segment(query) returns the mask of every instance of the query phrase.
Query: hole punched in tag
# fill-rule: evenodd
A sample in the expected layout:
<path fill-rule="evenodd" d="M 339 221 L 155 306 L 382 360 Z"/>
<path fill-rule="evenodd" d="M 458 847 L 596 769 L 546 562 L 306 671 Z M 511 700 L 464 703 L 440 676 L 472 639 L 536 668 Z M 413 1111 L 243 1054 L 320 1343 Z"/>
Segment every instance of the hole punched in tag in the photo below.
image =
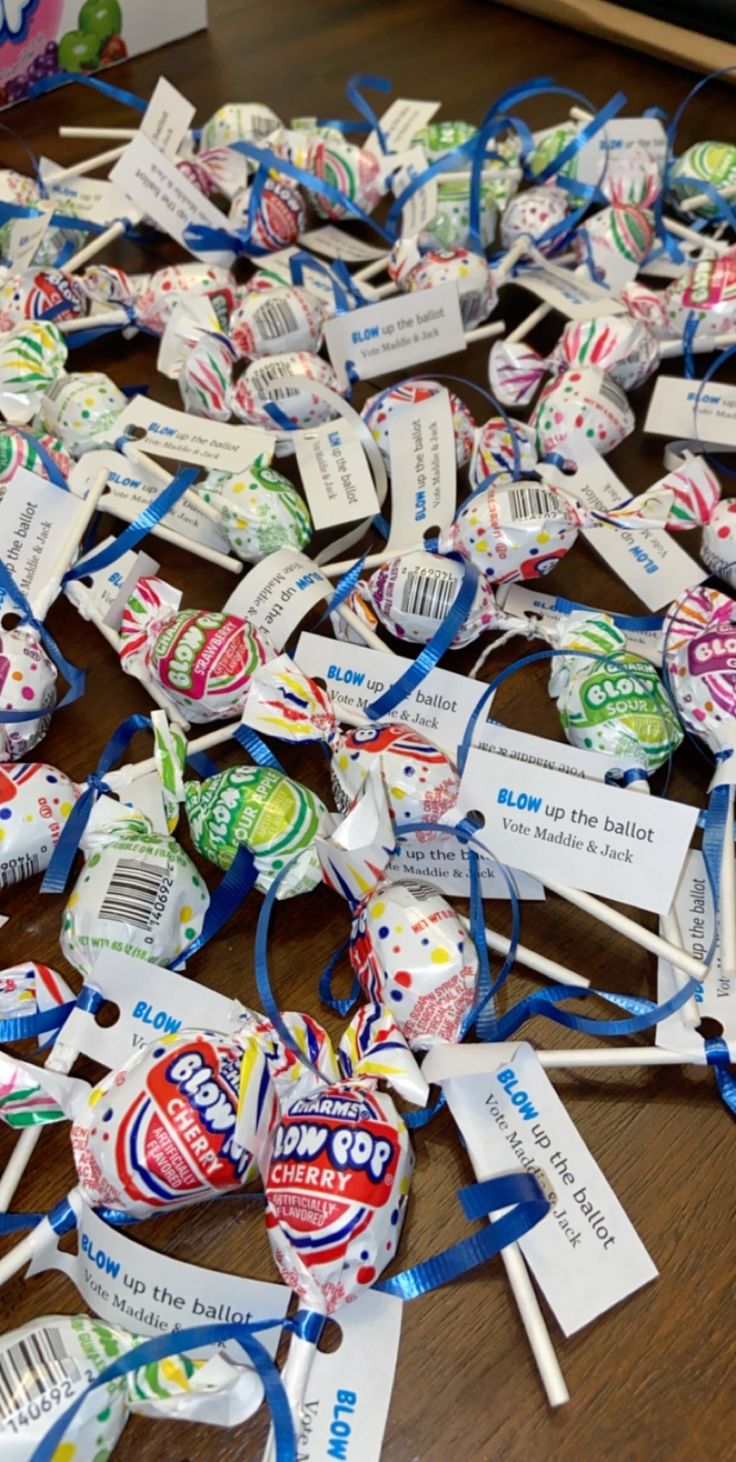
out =
<path fill-rule="evenodd" d="M 121 1017 L 120 1007 L 111 1000 L 105 999 L 99 1007 L 94 1013 L 95 1023 L 102 1028 L 107 1029 L 115 1026 L 119 1021 Z"/>
<path fill-rule="evenodd" d="M 476 831 L 482 830 L 486 825 L 486 819 L 483 813 L 478 810 L 471 810 L 465 814 L 463 821 L 471 826 Z"/>
<path fill-rule="evenodd" d="M 9 610 L 4 612 L 0 616 L 0 632 L 10 633 L 19 627 L 21 623 L 21 619 L 20 615 L 13 611 Z"/>
<path fill-rule="evenodd" d="M 712 1017 L 705 1016 L 701 1019 L 699 1023 L 695 1028 L 698 1034 L 705 1040 L 718 1039 L 724 1036 L 724 1028 L 720 1021 Z"/>

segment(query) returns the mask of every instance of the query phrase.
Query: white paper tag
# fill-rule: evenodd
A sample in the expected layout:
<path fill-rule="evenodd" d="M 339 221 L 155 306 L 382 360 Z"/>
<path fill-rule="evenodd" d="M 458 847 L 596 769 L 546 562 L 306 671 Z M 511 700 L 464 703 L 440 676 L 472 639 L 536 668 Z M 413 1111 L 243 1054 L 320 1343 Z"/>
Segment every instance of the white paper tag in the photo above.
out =
<path fill-rule="evenodd" d="M 127 522 L 131 522 L 164 491 L 161 483 L 146 479 L 145 472 L 121 454 L 106 450 L 85 454 L 73 468 L 69 480 L 73 490 L 86 491 L 99 471 L 103 469 L 108 473 L 108 486 L 101 501 L 101 510 L 109 512 Z M 204 511 L 199 511 L 192 500 L 180 500 L 163 518 L 162 525 L 174 529 L 188 538 L 224 553 L 229 553 L 229 544 L 226 536 Z"/>
<path fill-rule="evenodd" d="M 343 705 L 352 710 L 362 710 L 396 682 L 412 663 L 410 659 L 305 633 L 300 636 L 294 659 L 307 676 L 324 680 L 330 697 L 338 710 Z M 404 723 L 421 732 L 454 759 L 468 721 L 487 688 L 484 684 L 453 672 L 434 668 L 418 688 L 391 712 L 391 720 Z"/>
<path fill-rule="evenodd" d="M 447 283 L 412 294 L 403 294 L 327 320 L 325 327 L 325 339 L 332 364 L 337 372 L 341 389 L 348 385 L 347 360 L 361 380 L 404 369 L 429 360 L 465 350 L 465 341 L 456 283 Z"/>
<path fill-rule="evenodd" d="M 55 1233 L 35 1256 L 27 1272 L 29 1276 L 55 1268 L 66 1274 L 76 1286 L 89 1309 L 100 1318 L 143 1335 L 157 1335 L 207 1323 L 246 1323 L 285 1317 L 291 1295 L 288 1287 L 190 1265 L 130 1240 L 123 1232 L 101 1221 L 82 1198 L 79 1220 L 77 1254 L 59 1252 Z M 281 1334 L 279 1327 L 261 1332 L 259 1338 L 273 1356 L 276 1352 Z M 223 1347 L 242 1364 L 243 1354 L 232 1341 Z"/>
<path fill-rule="evenodd" d="M 692 849 L 686 861 L 673 906 L 682 948 L 703 961 L 711 947 L 715 930 L 715 920 L 713 899 L 702 853 Z M 709 1018 L 719 1022 L 732 1059 L 736 1059 L 736 977 L 722 972 L 719 944 L 717 940 L 706 981 L 699 983 L 694 997 L 698 1021 Z M 695 1060 L 704 1060 L 703 1038 L 689 1022 L 687 1007 L 657 1024 L 655 1031 L 655 1045 L 691 1056 Z M 671 998 L 682 988 L 683 974 L 674 970 L 668 961 L 659 959 L 657 997 L 660 1003 Z"/>
<path fill-rule="evenodd" d="M 380 120 L 380 125 L 388 151 L 393 153 L 409 147 L 415 135 L 431 121 L 440 109 L 442 103 L 402 98 L 396 98 L 388 107 Z M 379 157 L 383 155 L 377 132 L 372 131 L 363 146 L 375 153 Z"/>
<path fill-rule="evenodd" d="M 146 137 L 139 132 L 110 173 L 111 180 L 143 212 L 152 218 L 155 224 L 179 243 L 190 253 L 210 264 L 228 266 L 234 258 L 232 249 L 217 251 L 196 251 L 185 242 L 186 229 L 193 224 L 221 230 L 228 225 L 222 214 Z"/>
<path fill-rule="evenodd" d="M 125 216 L 128 207 L 124 194 L 109 180 L 78 175 L 63 180 L 49 186 L 49 192 L 52 202 L 63 199 L 73 201 L 75 215 L 107 227 L 114 221 Z M 48 175 L 60 170 L 60 164 L 45 157 L 40 160 L 40 177 L 45 181 Z"/>
<path fill-rule="evenodd" d="M 90 583 L 79 579 L 71 581 L 65 586 L 64 593 L 85 619 L 98 623 L 106 622 L 113 629 L 118 630 L 124 605 L 130 593 L 140 577 L 155 575 L 159 568 L 158 562 L 145 554 L 128 551 L 107 568 L 85 577 Z M 120 599 L 120 610 L 117 624 L 110 619 L 114 604 Z M 96 551 L 100 551 L 116 541 L 111 536 L 96 545 Z"/>
<path fill-rule="evenodd" d="M 531 627 L 536 620 L 545 629 L 564 623 L 569 617 L 570 609 L 560 608 L 556 597 L 518 584 L 500 585 L 497 591 L 498 602 L 511 615 L 529 618 Z M 620 624 L 626 635 L 627 649 L 642 656 L 658 666 L 662 665 L 662 628 L 660 623 L 656 628 L 635 630 Z M 582 604 L 573 608 L 589 608 Z M 594 614 L 596 610 L 590 606 L 590 612 Z"/>
<path fill-rule="evenodd" d="M 565 1335 L 569 1337 L 656 1277 L 656 1268 L 624 1210 L 555 1091 L 532 1048 L 525 1043 L 514 1047 L 435 1047 L 423 1062 L 423 1072 L 430 1082 L 440 1081 L 451 1112 L 463 1136 L 478 1181 L 522 1170 L 537 1176 L 552 1204 L 552 1210 L 518 1243 L 523 1255 Z"/>
<path fill-rule="evenodd" d="M 336 1352 L 315 1351 L 296 1440 L 297 1462 L 325 1462 L 334 1458 L 349 1462 L 380 1462 L 383 1439 L 391 1398 L 398 1355 L 403 1309 L 403 1301 L 393 1296 L 367 1291 L 352 1305 L 342 1307 L 334 1318 L 341 1331 L 341 1342 Z"/>
<path fill-rule="evenodd" d="M 158 457 L 173 458 L 181 462 L 232 473 L 244 472 L 260 455 L 267 463 L 271 460 L 274 443 L 273 435 L 256 427 L 228 425 L 192 416 L 168 407 L 141 395 L 132 398 L 117 420 L 116 428 L 118 435 L 129 436 L 135 446 Z M 142 437 L 136 434 L 140 429 L 146 434 Z"/>
<path fill-rule="evenodd" d="M 577 747 L 509 729 L 496 723 L 478 719 L 473 737 L 473 745 L 480 749 L 519 763 L 562 771 L 581 779 L 603 782 L 611 771 L 624 772 L 639 764 L 631 760 L 612 757 L 599 752 Z"/>
<path fill-rule="evenodd" d="M 700 448 L 736 448 L 736 386 L 710 382 L 701 390 L 698 382 L 669 376 L 660 376 L 656 380 L 644 426 L 645 432 L 656 435 L 690 438 L 698 442 Z M 695 415 L 697 401 L 697 422 Z"/>
<path fill-rule="evenodd" d="M 590 184 L 599 184 L 607 156 L 611 160 L 625 160 L 627 154 L 634 148 L 642 148 L 651 155 L 659 167 L 663 168 L 667 152 L 667 138 L 662 122 L 655 117 L 639 117 L 613 118 L 581 149 L 577 156 L 576 177 L 579 181 Z"/>
<path fill-rule="evenodd" d="M 668 911 L 698 816 L 696 808 L 658 797 L 634 797 L 624 789 L 578 778 L 544 766 L 510 764 L 506 758 L 473 747 L 469 754 L 461 783 L 458 805 L 461 815 L 477 809 L 485 818 L 485 826 L 477 834 L 478 840 L 504 862 L 525 869 L 545 882 L 561 883 L 660 914 Z"/>
<path fill-rule="evenodd" d="M 641 529 L 600 525 L 583 533 L 583 537 L 611 569 L 637 596 L 648 609 L 657 610 L 667 606 L 688 588 L 702 582 L 708 572 L 689 555 L 665 528 Z M 566 440 L 565 448 L 578 465 L 575 477 L 565 479 L 567 486 L 589 508 L 596 511 L 618 507 L 631 495 L 609 465 L 587 440 L 575 433 Z"/>
<path fill-rule="evenodd" d="M 335 588 L 314 563 L 298 550 L 285 548 L 276 551 L 249 570 L 230 595 L 224 607 L 225 612 L 235 614 L 251 623 L 265 634 L 271 646 L 280 652 L 311 608 L 331 599 Z"/>
<path fill-rule="evenodd" d="M 326 423 L 316 428 L 298 433 L 296 440 L 296 456 L 303 487 L 315 529 L 331 528 L 374 516 L 380 509 L 372 474 L 363 448 L 353 426 L 346 419 Z"/>
<path fill-rule="evenodd" d="M 163 75 L 157 82 L 140 124 L 140 132 L 165 156 L 174 157 L 186 135 L 197 108 L 187 100 Z"/>
<path fill-rule="evenodd" d="M 421 544 L 427 530 L 446 530 L 455 513 L 457 472 L 453 421 L 449 393 L 444 389 L 412 406 L 407 405 L 392 411 L 389 420 L 390 475 L 393 485 L 391 504 L 391 530 L 387 547 L 391 550 L 415 548 Z"/>
<path fill-rule="evenodd" d="M 0 554 L 6 567 L 28 600 L 35 616 L 42 619 L 56 595 L 59 579 L 72 560 L 85 515 L 84 500 L 25 469 L 18 469 L 10 481 L 4 485 L 0 506 Z M 6 607 L 6 596 L 0 590 L 0 608 Z"/>
<path fill-rule="evenodd" d="M 592 319 L 602 314 L 619 314 L 624 312 L 624 304 L 610 292 L 581 275 L 571 276 L 567 282 L 541 265 L 526 266 L 514 277 L 513 282 L 527 289 L 538 298 L 571 320 L 582 321 Z"/>
<path fill-rule="evenodd" d="M 453 840 L 421 842 L 414 836 L 403 837 L 385 872 L 385 877 L 395 880 L 417 879 L 429 882 L 440 888 L 443 893 L 453 897 L 469 897 L 471 891 L 468 852 Z M 508 882 L 496 861 L 479 855 L 479 869 L 482 894 L 485 898 L 510 900 L 511 894 Z M 536 878 L 517 869 L 507 868 L 506 872 L 512 880 L 517 897 L 522 900 L 544 901 L 545 897 L 544 887 Z"/>
<path fill-rule="evenodd" d="M 42 209 L 35 217 L 8 219 L 3 226 L 6 234 L 4 259 L 13 271 L 19 271 L 28 268 L 32 262 L 50 225 L 51 211 L 46 209 Z"/>
<path fill-rule="evenodd" d="M 326 225 L 301 234 L 299 240 L 300 244 L 306 248 L 329 259 L 340 259 L 348 263 L 367 263 L 386 256 L 386 249 L 378 248 L 345 232 L 333 225 Z"/>
<path fill-rule="evenodd" d="M 106 999 L 118 1007 L 119 1015 L 114 1024 L 106 1026 L 98 1024 L 94 1014 L 75 1006 L 64 1027 L 63 1041 L 111 1070 L 121 1066 L 148 1043 L 161 1035 L 170 1035 L 187 1028 L 213 1029 L 226 1034 L 237 1027 L 244 1008 L 239 1002 L 172 971 L 115 951 L 106 951 L 104 958 L 97 963 L 91 983 Z M 134 797 L 139 782 L 137 778 L 130 786 Z"/>
<path fill-rule="evenodd" d="M 407 201 L 402 211 L 401 220 L 401 233 L 403 238 L 416 238 L 437 215 L 437 178 L 433 177 L 414 193 Z M 420 146 L 416 146 L 401 154 L 401 164 L 394 173 L 391 182 L 391 191 L 397 199 L 414 179 L 426 171 L 428 165 L 425 150 Z"/>

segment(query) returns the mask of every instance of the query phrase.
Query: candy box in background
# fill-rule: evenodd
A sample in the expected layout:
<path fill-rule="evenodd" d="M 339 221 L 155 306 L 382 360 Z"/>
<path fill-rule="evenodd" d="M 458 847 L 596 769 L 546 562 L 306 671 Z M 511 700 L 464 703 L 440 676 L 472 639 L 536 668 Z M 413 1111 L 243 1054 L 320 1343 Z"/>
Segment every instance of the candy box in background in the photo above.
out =
<path fill-rule="evenodd" d="M 0 109 L 25 99 L 33 83 L 62 70 L 88 74 L 204 28 L 207 24 L 207 0 L 0 0 Z"/>

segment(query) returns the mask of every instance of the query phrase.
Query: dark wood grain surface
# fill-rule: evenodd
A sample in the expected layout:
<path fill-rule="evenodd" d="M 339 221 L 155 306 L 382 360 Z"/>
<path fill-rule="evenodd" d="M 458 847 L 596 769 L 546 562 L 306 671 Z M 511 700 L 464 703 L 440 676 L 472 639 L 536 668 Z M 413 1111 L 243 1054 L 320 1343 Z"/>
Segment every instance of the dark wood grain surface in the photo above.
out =
<path fill-rule="evenodd" d="M 554 1332 L 572 1400 L 554 1415 L 547 1408 L 500 1262 L 406 1309 L 398 1370 L 383 1454 L 387 1462 L 489 1459 L 655 1459 L 734 1455 L 732 1286 L 735 1267 L 733 1127 L 706 1070 L 555 1074 L 555 1084 L 660 1269 L 660 1279 L 571 1341 Z M 162 71 L 193 100 L 201 120 L 226 100 L 263 100 L 286 119 L 295 114 L 344 115 L 344 79 L 355 70 L 391 76 L 395 95 L 441 98 L 444 116 L 479 120 L 494 94 L 534 73 L 549 73 L 601 104 L 619 86 L 628 93 L 631 112 L 656 103 L 672 112 L 692 83 L 688 74 L 477 0 L 376 0 L 368 6 L 340 0 L 277 0 L 273 3 L 211 0 L 212 30 L 120 67 L 111 79 L 146 96 Z M 149 706 L 144 692 L 122 674 L 107 644 L 62 601 L 49 620 L 67 655 L 89 671 L 89 694 L 55 719 L 40 755 L 82 780 L 121 717 Z M 613 989 L 654 995 L 654 960 L 554 898 L 524 907 L 522 939 Z M 454 1191 L 473 1176 L 449 1116 L 444 1112 L 416 1141 L 418 1164 L 400 1260 L 409 1265 L 466 1234 Z M 283 1005 L 311 1010 L 336 1034 L 339 1027 L 320 1007 L 316 981 L 326 959 L 347 932 L 346 906 L 325 889 L 279 909 L 272 969 Z M 276 1278 L 259 1212 L 229 1206 L 223 1211 L 189 1211 L 135 1232 L 135 1239 L 181 1259 L 264 1278 Z M 120 1460 L 163 1457 L 200 1462 L 258 1456 L 264 1430 L 257 1422 L 233 1432 L 132 1419 L 118 1447 Z M 90 144 L 57 140 L 59 122 L 125 124 L 129 114 L 79 86 L 3 115 L 30 145 L 68 163 L 87 154 Z M 79 986 L 57 951 L 62 898 L 41 896 L 35 883 L 0 897 L 0 909 L 13 917 L 2 933 L 4 966 L 25 957 L 48 962 Z M 255 893 L 219 939 L 189 966 L 190 976 L 256 1005 L 252 966 L 253 936 L 261 896 Z M 641 613 L 641 606 L 581 541 L 552 577 L 556 591 L 613 610 Z M 153 343 L 142 337 L 76 353 L 76 369 L 105 368 L 121 384 L 149 382 L 155 397 L 177 404 L 175 391 L 156 374 Z M 17 1196 L 16 1207 L 45 1210 L 68 1190 L 74 1176 L 64 1128 L 47 1135 Z M 509 726 L 561 737 L 542 669 L 535 667 L 502 689 L 495 712 Z M 71 1284 L 56 1275 L 12 1282 L 0 1295 L 3 1327 L 80 1305 Z M 160 544 L 152 549 L 190 607 L 219 607 L 233 583 L 229 575 Z M 688 110 L 681 141 L 733 135 L 733 95 L 715 85 Z M 633 492 L 661 475 L 661 445 L 639 433 L 616 452 L 612 463 Z M 703 804 L 708 770 L 687 746 L 677 756 L 672 795 Z M 288 767 L 328 797 L 322 758 L 315 751 L 287 757 Z M 477 346 L 445 367 L 484 384 L 488 349 Z M 565 112 L 566 102 L 549 98 L 524 108 L 531 124 L 550 123 Z M 538 1021 L 527 1033 L 542 1046 L 576 1039 Z M 114 257 L 131 268 L 155 268 L 157 261 L 123 246 Z M 504 297 L 504 318 L 513 323 L 530 306 L 512 289 Z M 502 1007 L 532 985 L 519 968 L 501 998 Z M 1 164 L 25 166 L 4 135 Z M 489 920 L 507 933 L 507 909 L 492 904 Z M 486 678 L 505 660 L 503 651 L 487 663 Z M 649 387 L 632 398 L 642 416 Z M 92 1078 L 97 1068 L 80 1062 L 77 1074 Z M 461 654 L 451 666 L 464 671 L 472 661 Z M 1 1130 L 1 1157 L 13 1141 Z M 172 245 L 158 259 L 178 257 Z M 483 419 L 483 404 L 467 397 Z"/>

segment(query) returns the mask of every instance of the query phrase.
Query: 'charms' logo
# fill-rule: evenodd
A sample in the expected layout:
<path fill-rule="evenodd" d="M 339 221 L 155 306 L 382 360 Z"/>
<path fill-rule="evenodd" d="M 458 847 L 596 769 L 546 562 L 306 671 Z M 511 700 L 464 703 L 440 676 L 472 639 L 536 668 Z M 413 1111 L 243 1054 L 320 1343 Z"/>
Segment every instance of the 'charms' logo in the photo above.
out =
<path fill-rule="evenodd" d="M 19 43 L 26 39 L 30 20 L 38 5 L 40 0 L 0 0 L 0 44 L 8 40 L 15 43 Z"/>

